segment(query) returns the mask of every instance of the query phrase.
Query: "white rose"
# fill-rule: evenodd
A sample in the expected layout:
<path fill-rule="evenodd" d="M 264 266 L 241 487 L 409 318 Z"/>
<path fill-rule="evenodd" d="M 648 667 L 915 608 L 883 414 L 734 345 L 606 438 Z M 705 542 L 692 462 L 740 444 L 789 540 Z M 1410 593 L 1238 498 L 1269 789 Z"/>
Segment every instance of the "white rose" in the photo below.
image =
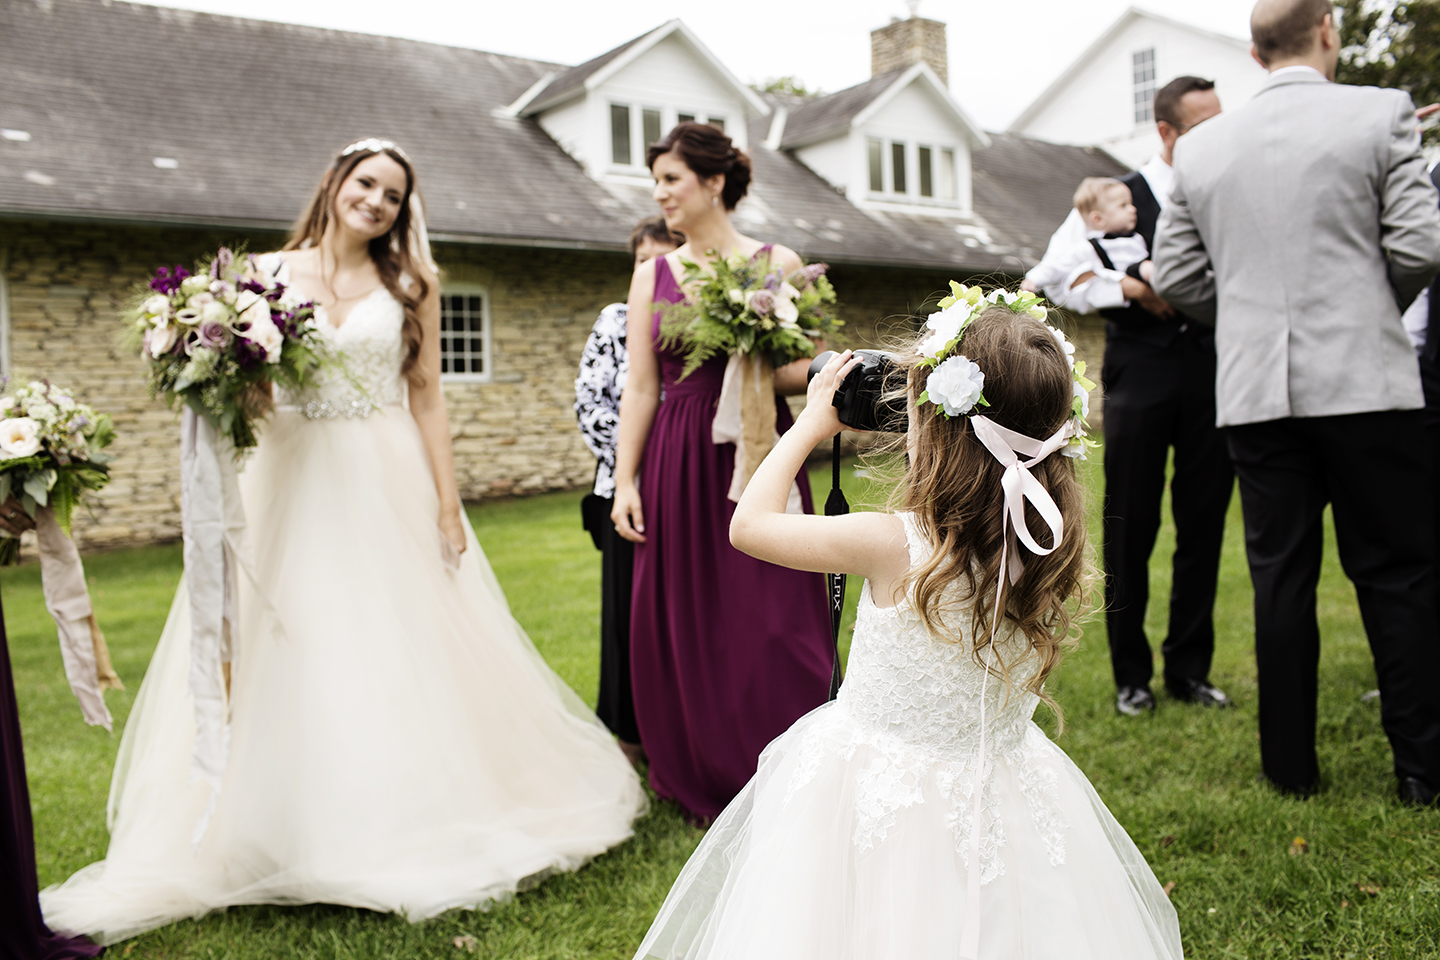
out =
<path fill-rule="evenodd" d="M 159 359 L 172 349 L 178 335 L 178 328 L 172 325 L 162 324 L 150 332 L 148 344 L 151 355 L 154 359 Z"/>
<path fill-rule="evenodd" d="M 947 344 L 960 334 L 973 312 L 971 305 L 964 301 L 959 301 L 951 306 L 930 315 L 926 322 L 926 328 L 934 332 L 919 346 L 923 355 L 930 358 L 937 357 Z"/>
<path fill-rule="evenodd" d="M 190 296 L 186 302 L 189 308 L 197 310 L 202 310 L 208 304 L 215 302 L 215 296 L 207 291 L 206 291 Z"/>
<path fill-rule="evenodd" d="M 14 407 L 16 402 L 14 397 L 5 397 L 0 399 L 0 411 L 6 411 Z"/>
<path fill-rule="evenodd" d="M 727 297 L 730 302 L 738 305 L 745 302 L 745 292 L 738 288 L 731 288 L 727 293 Z"/>
<path fill-rule="evenodd" d="M 0 450 L 12 457 L 26 457 L 34 455 L 40 448 L 39 425 L 35 420 L 28 417 L 20 417 L 0 420 Z"/>
<path fill-rule="evenodd" d="M 242 335 L 247 339 L 262 347 L 266 352 L 266 359 L 269 364 L 279 362 L 284 337 L 271 319 L 267 304 L 262 301 L 253 306 L 241 317 L 241 321 L 248 321 L 249 325 Z"/>
<path fill-rule="evenodd" d="M 168 316 L 171 310 L 171 303 L 168 297 L 161 295 L 154 295 L 145 300 L 141 309 L 145 314 L 155 316 Z"/>
<path fill-rule="evenodd" d="M 950 417 L 969 413 L 981 397 L 984 383 L 984 374 L 977 365 L 961 354 L 944 360 L 928 375 L 926 386 L 929 400 L 941 408 Z"/>
<path fill-rule="evenodd" d="M 188 277 L 182 281 L 180 289 L 183 296 L 190 297 L 203 291 L 207 291 L 211 283 L 210 278 L 206 275 L 195 275 Z"/>
<path fill-rule="evenodd" d="M 225 323 L 230 317 L 230 310 L 221 302 L 212 302 L 205 305 L 200 312 L 200 323 Z"/>
<path fill-rule="evenodd" d="M 798 321 L 798 309 L 793 301 L 799 296 L 799 291 L 791 284 L 786 282 L 781 284 L 779 290 L 775 293 L 776 301 L 774 316 L 783 325 L 796 325 Z"/>

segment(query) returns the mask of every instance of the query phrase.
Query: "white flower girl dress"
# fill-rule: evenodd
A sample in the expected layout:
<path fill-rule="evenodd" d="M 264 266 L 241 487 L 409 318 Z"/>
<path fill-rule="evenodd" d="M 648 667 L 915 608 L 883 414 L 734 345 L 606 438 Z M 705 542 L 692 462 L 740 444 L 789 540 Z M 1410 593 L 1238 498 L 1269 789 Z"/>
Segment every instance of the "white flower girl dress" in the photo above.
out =
<path fill-rule="evenodd" d="M 952 960 L 960 956 L 967 913 L 968 862 L 980 728 L 983 671 L 965 645 L 932 640 L 908 600 L 888 609 L 875 606 L 868 582 L 862 590 L 846 679 L 837 701 L 810 712 L 764 751 L 755 777 L 715 822 L 676 881 L 636 958 L 739 960 Z M 1030 718 L 1039 700 L 1032 694 L 1011 694 L 993 678 L 985 685 L 986 747 L 981 799 L 978 956 L 989 960 L 1182 960 L 1176 913 L 1138 850 L 1080 771 Z M 1018 686 L 1034 673 L 1035 659 L 1022 660 L 1023 636 L 1002 628 L 995 641 Z M 913 566 L 931 554 L 910 515 L 902 515 Z"/>
<path fill-rule="evenodd" d="M 383 287 L 352 310 L 339 329 L 322 324 L 346 355 L 350 371 L 380 408 L 370 413 L 351 383 L 335 375 L 311 395 L 281 398 L 240 481 L 261 597 L 241 579 L 240 634 L 233 645 L 231 750 L 218 802 L 198 846 L 191 839 L 211 797 L 206 784 L 190 782 L 194 706 L 186 685 L 190 659 L 188 598 L 183 580 L 123 735 L 107 810 L 111 839 L 107 857 L 41 894 L 46 922 L 54 929 L 113 942 L 178 919 L 237 904 L 325 902 L 398 912 L 418 921 L 451 908 L 481 905 L 549 872 L 572 869 L 629 837 L 646 801 L 638 779 L 606 729 L 544 662 L 510 611 L 468 521 L 462 564 L 454 571 L 442 559 L 436 488 L 418 427 L 406 408 L 407 386 L 400 374 L 402 307 Z"/>

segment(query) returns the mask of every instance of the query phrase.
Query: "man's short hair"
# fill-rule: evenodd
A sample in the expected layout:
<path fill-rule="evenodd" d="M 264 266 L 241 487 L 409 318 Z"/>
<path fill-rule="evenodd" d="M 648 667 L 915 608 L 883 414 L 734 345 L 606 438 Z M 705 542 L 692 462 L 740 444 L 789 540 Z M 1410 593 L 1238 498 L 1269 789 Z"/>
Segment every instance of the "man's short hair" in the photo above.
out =
<path fill-rule="evenodd" d="M 1193 92 L 1204 92 L 1213 90 L 1215 86 L 1213 81 L 1193 76 L 1181 76 L 1170 81 L 1156 93 L 1153 104 L 1153 114 L 1157 122 L 1164 121 L 1177 128 L 1185 126 L 1181 118 L 1181 103 L 1184 96 Z"/>
<path fill-rule="evenodd" d="M 1251 22 L 1252 40 L 1259 58 L 1268 66 L 1275 58 L 1303 56 L 1311 50 L 1315 31 L 1327 15 L 1334 16 L 1334 6 L 1330 0 L 1260 0 L 1252 11 Z"/>
<path fill-rule="evenodd" d="M 1073 202 L 1075 209 L 1085 217 L 1100 206 L 1105 197 L 1118 189 L 1129 191 L 1125 184 L 1117 179 L 1108 177 L 1087 177 L 1081 181 L 1074 195 Z"/>
<path fill-rule="evenodd" d="M 629 241 L 629 249 L 631 260 L 635 258 L 639 246 L 647 239 L 652 239 L 659 243 L 676 247 L 682 246 L 686 239 L 683 234 L 668 229 L 663 216 L 656 215 L 639 222 L 632 231 Z"/>

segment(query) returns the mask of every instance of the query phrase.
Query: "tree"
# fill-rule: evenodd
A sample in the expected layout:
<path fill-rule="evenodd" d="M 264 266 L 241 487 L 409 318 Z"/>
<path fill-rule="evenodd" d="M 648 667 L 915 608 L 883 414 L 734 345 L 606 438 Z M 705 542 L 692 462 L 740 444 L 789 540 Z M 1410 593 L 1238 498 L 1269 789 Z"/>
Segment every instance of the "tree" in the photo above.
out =
<path fill-rule="evenodd" d="M 804 98 L 812 98 L 820 95 L 820 90 L 809 90 L 801 80 L 793 76 L 785 76 L 776 78 L 770 78 L 761 83 L 752 85 L 753 88 L 760 92 L 771 93 Z"/>
<path fill-rule="evenodd" d="M 1440 2 L 1432 0 L 1341 0 L 1337 5 L 1340 18 L 1341 53 L 1336 80 L 1343 83 L 1399 88 L 1408 91 L 1417 106 L 1440 102 Z M 1426 143 L 1440 143 L 1440 130 L 1433 127 L 1425 132 Z"/>

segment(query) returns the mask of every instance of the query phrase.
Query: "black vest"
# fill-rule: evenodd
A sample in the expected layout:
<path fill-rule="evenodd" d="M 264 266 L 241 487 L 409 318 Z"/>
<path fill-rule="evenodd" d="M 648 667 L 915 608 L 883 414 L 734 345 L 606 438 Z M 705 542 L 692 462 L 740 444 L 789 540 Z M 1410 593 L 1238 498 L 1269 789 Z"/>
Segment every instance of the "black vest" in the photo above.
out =
<path fill-rule="evenodd" d="M 1440 276 L 1436 277 L 1429 289 L 1429 314 L 1427 328 L 1426 342 L 1421 355 L 1424 360 L 1433 366 L 1440 362 Z M 1431 171 L 1432 182 L 1440 189 L 1440 165 Z"/>

